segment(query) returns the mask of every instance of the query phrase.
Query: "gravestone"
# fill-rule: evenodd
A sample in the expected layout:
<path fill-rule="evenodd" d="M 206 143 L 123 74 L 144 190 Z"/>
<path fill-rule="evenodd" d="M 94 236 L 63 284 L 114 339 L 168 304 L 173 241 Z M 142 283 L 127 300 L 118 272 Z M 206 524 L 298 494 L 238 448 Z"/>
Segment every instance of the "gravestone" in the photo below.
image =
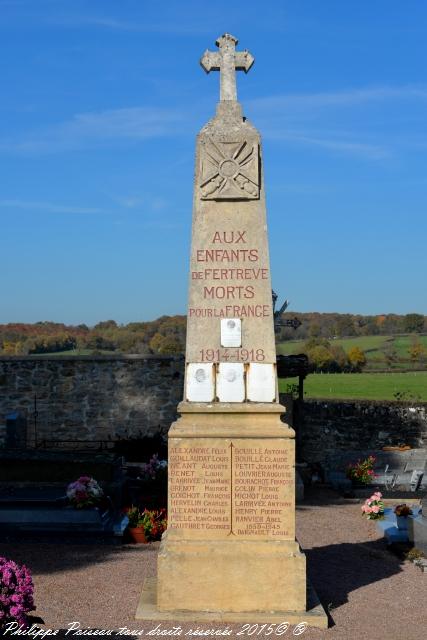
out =
<path fill-rule="evenodd" d="M 427 557 L 427 497 L 425 495 L 421 501 L 421 510 L 416 517 L 408 519 L 409 540 L 411 541 L 414 547 L 422 551 Z"/>
<path fill-rule="evenodd" d="M 285 408 L 279 404 L 261 146 L 259 132 L 244 118 L 236 94 L 236 68 L 248 72 L 254 60 L 250 52 L 236 52 L 237 39 L 227 33 L 217 40 L 218 52 L 206 51 L 200 62 L 205 71 L 220 70 L 221 94 L 215 117 L 202 128 L 197 141 L 187 329 L 185 395 L 177 410 L 181 416 L 170 428 L 169 437 L 168 526 L 159 549 L 157 582 L 146 581 L 136 618 L 166 620 L 288 622 L 305 620 L 311 625 L 327 627 L 327 616 L 306 583 L 306 560 L 295 538 L 295 460 L 294 431 L 279 419 Z"/>
<path fill-rule="evenodd" d="M 27 421 L 25 416 L 18 411 L 14 411 L 6 416 L 6 421 L 5 448 L 25 448 L 26 443 Z"/>

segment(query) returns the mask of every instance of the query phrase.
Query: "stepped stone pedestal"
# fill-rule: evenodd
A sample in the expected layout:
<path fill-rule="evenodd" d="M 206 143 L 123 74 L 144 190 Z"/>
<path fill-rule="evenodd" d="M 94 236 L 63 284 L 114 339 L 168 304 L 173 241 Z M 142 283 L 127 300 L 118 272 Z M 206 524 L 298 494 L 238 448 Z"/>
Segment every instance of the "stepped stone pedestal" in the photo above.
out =
<path fill-rule="evenodd" d="M 302 622 L 326 628 L 328 618 L 306 581 L 306 559 L 295 538 L 295 443 L 293 430 L 280 419 L 285 410 L 278 399 L 273 313 L 260 137 L 256 129 L 244 118 L 236 96 L 235 69 L 248 71 L 254 60 L 249 52 L 236 52 L 237 39 L 227 33 L 216 41 L 220 52 L 206 51 L 200 62 L 205 70 L 221 70 L 221 98 L 216 115 L 200 132 L 197 143 L 187 331 L 185 397 L 177 409 L 181 417 L 169 428 L 168 526 L 159 551 L 157 581 L 146 581 L 137 612 L 137 619 L 209 621 Z"/>

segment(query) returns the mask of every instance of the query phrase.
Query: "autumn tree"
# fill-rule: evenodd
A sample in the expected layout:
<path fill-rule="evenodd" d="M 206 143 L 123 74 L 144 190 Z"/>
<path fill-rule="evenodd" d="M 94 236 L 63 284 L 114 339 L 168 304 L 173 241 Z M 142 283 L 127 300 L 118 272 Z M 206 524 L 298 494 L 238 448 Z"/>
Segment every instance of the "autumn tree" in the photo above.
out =
<path fill-rule="evenodd" d="M 388 342 L 382 351 L 386 362 L 389 367 L 391 367 L 393 363 L 397 362 L 398 356 L 397 352 L 392 342 Z"/>
<path fill-rule="evenodd" d="M 310 349 L 307 353 L 310 363 L 319 371 L 323 371 L 325 372 L 331 370 L 334 361 L 333 356 L 331 352 L 326 346 L 319 345 Z"/>
<path fill-rule="evenodd" d="M 116 329 L 118 325 L 117 325 L 116 321 L 112 320 L 105 320 L 107 321 L 102 321 L 97 323 L 93 328 L 94 331 L 103 331 L 107 330 Z"/>
<path fill-rule="evenodd" d="M 349 350 L 347 355 L 350 366 L 353 371 L 361 371 L 366 364 L 366 357 L 364 352 L 358 346 L 354 346 Z"/>
<path fill-rule="evenodd" d="M 414 336 L 411 342 L 411 344 L 408 350 L 409 355 L 414 366 L 418 362 L 416 361 L 420 361 L 425 357 L 426 351 L 424 347 L 416 336 Z"/>
<path fill-rule="evenodd" d="M 420 314 L 414 313 L 409 313 L 404 318 L 404 331 L 408 333 L 421 333 L 424 329 L 424 316 Z"/>
<path fill-rule="evenodd" d="M 334 363 L 333 370 L 337 372 L 345 371 L 348 366 L 348 358 L 346 353 L 342 346 L 338 345 L 330 345 L 330 352 L 332 355 Z"/>
<path fill-rule="evenodd" d="M 356 332 L 352 315 L 342 315 L 338 317 L 335 328 L 336 335 L 343 337 L 348 336 L 352 336 L 356 335 Z"/>
<path fill-rule="evenodd" d="M 310 323 L 309 332 L 310 337 L 319 337 L 321 334 L 321 330 L 320 326 L 317 322 L 313 322 L 311 325 Z"/>
<path fill-rule="evenodd" d="M 173 336 L 164 336 L 157 332 L 150 341 L 149 345 L 151 350 L 156 353 L 163 354 L 178 354 L 183 352 L 182 346 L 179 340 Z"/>

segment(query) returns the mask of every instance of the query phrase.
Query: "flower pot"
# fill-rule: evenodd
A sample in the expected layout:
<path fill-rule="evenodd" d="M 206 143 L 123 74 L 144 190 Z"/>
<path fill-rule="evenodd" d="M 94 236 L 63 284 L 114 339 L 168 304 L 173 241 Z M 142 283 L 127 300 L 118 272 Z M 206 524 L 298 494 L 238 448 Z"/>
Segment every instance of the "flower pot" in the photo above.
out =
<path fill-rule="evenodd" d="M 406 516 L 400 516 L 396 515 L 396 519 L 397 527 L 399 530 L 407 530 L 408 528 L 408 520 Z"/>
<path fill-rule="evenodd" d="M 128 531 L 131 538 L 135 543 L 148 543 L 143 527 L 137 527 L 133 528 L 129 527 Z"/>

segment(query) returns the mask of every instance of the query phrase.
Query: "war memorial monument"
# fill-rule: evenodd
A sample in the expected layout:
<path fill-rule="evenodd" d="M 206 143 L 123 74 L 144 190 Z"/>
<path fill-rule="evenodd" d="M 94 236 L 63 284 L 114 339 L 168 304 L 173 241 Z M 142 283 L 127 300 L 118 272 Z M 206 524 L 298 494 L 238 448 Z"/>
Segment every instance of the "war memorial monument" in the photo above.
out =
<path fill-rule="evenodd" d="M 168 529 L 161 542 L 157 578 L 145 582 L 136 618 L 153 620 L 297 623 L 303 620 L 312 626 L 327 627 L 327 617 L 306 579 L 306 558 L 295 538 L 295 432 L 280 419 L 285 410 L 279 403 L 261 144 L 259 132 L 243 117 L 236 90 L 236 70 L 249 71 L 254 60 L 249 51 L 236 51 L 237 39 L 227 33 L 217 40 L 218 52 L 206 51 L 200 62 L 205 72 L 220 71 L 220 97 L 215 117 L 202 128 L 197 140 L 189 288 L 184 399 L 177 409 L 181 417 L 169 428 Z"/>

